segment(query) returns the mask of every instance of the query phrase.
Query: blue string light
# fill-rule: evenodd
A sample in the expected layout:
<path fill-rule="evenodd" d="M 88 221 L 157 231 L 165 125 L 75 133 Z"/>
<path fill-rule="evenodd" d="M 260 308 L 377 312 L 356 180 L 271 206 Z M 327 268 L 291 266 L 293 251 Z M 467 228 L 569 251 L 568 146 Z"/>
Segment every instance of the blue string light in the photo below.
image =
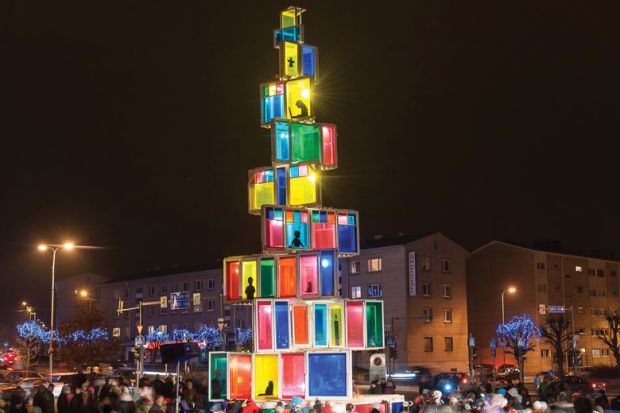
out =
<path fill-rule="evenodd" d="M 75 331 L 62 336 L 58 333 L 58 329 L 53 331 L 54 342 L 58 344 L 59 346 L 66 345 L 72 342 L 95 342 L 99 340 L 109 340 L 109 334 L 107 330 L 103 328 L 95 328 L 87 332 L 80 330 Z M 50 341 L 50 331 L 41 327 L 41 325 L 34 321 L 28 321 L 17 325 L 18 336 L 23 339 L 35 338 L 47 345 Z"/>
<path fill-rule="evenodd" d="M 530 341 L 538 341 L 542 335 L 540 330 L 530 315 L 526 314 L 514 316 L 511 320 L 504 324 L 499 324 L 496 333 L 501 345 L 506 346 L 511 345 L 520 347 L 523 349 L 530 349 Z"/>

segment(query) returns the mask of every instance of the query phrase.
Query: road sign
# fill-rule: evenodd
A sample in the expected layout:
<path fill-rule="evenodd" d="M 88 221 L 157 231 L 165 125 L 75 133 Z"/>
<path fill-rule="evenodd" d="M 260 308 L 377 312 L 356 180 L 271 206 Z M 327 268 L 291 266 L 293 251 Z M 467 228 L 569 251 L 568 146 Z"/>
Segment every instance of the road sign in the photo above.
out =
<path fill-rule="evenodd" d="M 176 292 L 170 294 L 170 310 L 184 309 L 188 309 L 190 306 L 190 296 L 189 292 L 185 291 L 186 292 Z"/>
<path fill-rule="evenodd" d="M 566 309 L 564 306 L 558 305 L 549 305 L 546 307 L 548 313 L 563 313 L 567 310 Z"/>
<path fill-rule="evenodd" d="M 135 337 L 135 347 L 140 347 L 144 345 L 145 341 L 145 337 L 140 335 Z"/>

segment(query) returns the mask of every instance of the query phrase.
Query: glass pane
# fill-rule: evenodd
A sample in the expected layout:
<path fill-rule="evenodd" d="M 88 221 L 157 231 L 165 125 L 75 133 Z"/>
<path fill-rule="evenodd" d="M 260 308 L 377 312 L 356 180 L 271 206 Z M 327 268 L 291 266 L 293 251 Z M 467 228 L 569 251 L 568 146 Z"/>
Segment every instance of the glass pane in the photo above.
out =
<path fill-rule="evenodd" d="M 340 251 L 346 253 L 357 253 L 357 237 L 356 226 L 348 225 L 338 225 L 338 246 Z"/>
<path fill-rule="evenodd" d="M 279 95 L 271 96 L 266 96 L 261 99 L 262 121 L 262 125 L 269 124 L 275 118 L 282 118 L 286 117 L 284 101 L 284 95 L 283 94 Z"/>
<path fill-rule="evenodd" d="M 287 104 L 286 111 L 286 118 L 308 117 L 312 115 L 311 106 L 311 95 L 310 78 L 302 78 L 300 79 L 293 80 L 286 82 L 286 100 Z"/>
<path fill-rule="evenodd" d="M 334 125 L 321 125 L 322 147 L 322 163 L 327 166 L 336 166 L 336 129 Z"/>
<path fill-rule="evenodd" d="M 383 347 L 383 343 L 382 304 L 381 302 L 366 302 L 366 324 L 367 338 L 366 336 L 367 347 Z"/>
<path fill-rule="evenodd" d="M 335 305 L 330 307 L 331 320 L 331 345 L 336 347 L 343 346 L 344 332 L 343 315 L 343 311 L 342 306 Z"/>
<path fill-rule="evenodd" d="M 298 222 L 286 223 L 286 231 L 287 247 L 293 249 L 306 249 L 309 247 L 308 236 L 308 224 Z"/>
<path fill-rule="evenodd" d="M 291 399 L 295 397 L 305 398 L 305 359 L 304 354 L 281 354 L 282 364 L 282 395 L 283 399 Z"/>
<path fill-rule="evenodd" d="M 333 296 L 335 293 L 334 289 L 335 279 L 335 251 L 321 251 L 320 256 L 320 263 L 321 285 L 321 296 Z"/>
<path fill-rule="evenodd" d="M 265 247 L 270 248 L 284 248 L 284 240 L 283 223 L 282 218 L 278 219 L 274 215 L 273 219 L 265 219 Z"/>
<path fill-rule="evenodd" d="M 319 162 L 321 161 L 321 148 L 320 129 L 318 125 L 310 125 L 299 123 L 291 123 L 291 129 L 292 151 L 292 162 L 308 162 L 312 161 Z"/>
<path fill-rule="evenodd" d="M 278 394 L 278 378 L 279 374 L 278 369 L 278 354 L 272 354 L 268 355 L 262 354 L 256 354 L 254 357 L 254 382 L 256 397 L 258 399 L 262 399 L 277 398 Z"/>
<path fill-rule="evenodd" d="M 301 31 L 298 26 L 292 26 L 290 27 L 284 28 L 274 31 L 274 44 L 277 48 L 282 41 L 286 41 L 295 42 L 300 40 L 301 36 L 300 37 Z"/>
<path fill-rule="evenodd" d="M 317 189 L 316 182 L 318 178 L 316 174 L 312 168 L 308 167 L 309 171 L 306 176 L 300 176 L 295 178 L 291 177 L 289 180 L 290 195 L 289 196 L 289 205 L 294 206 L 309 205 L 317 203 Z"/>
<path fill-rule="evenodd" d="M 244 292 L 243 297 L 244 299 L 251 300 L 255 298 L 256 294 L 257 267 L 256 261 L 243 261 L 242 264 L 243 286 L 242 287 Z"/>
<path fill-rule="evenodd" d="M 346 303 L 346 309 L 347 341 L 347 346 L 350 348 L 364 348 L 364 321 L 363 302 L 359 301 L 350 301 Z"/>
<path fill-rule="evenodd" d="M 309 345 L 308 328 L 308 307 L 304 305 L 299 306 L 293 306 L 294 336 L 294 341 L 295 345 Z"/>
<path fill-rule="evenodd" d="M 211 400 L 219 400 L 227 398 L 226 391 L 227 353 L 219 353 L 212 352 L 209 354 L 210 394 Z"/>
<path fill-rule="evenodd" d="M 316 73 L 316 48 L 306 45 L 302 45 L 302 74 L 308 76 L 314 77 Z"/>
<path fill-rule="evenodd" d="M 286 168 L 282 167 L 278 167 L 276 172 L 277 176 L 277 204 L 283 206 L 287 205 L 287 175 Z"/>
<path fill-rule="evenodd" d="M 261 259 L 260 266 L 261 264 L 260 279 L 260 298 L 271 298 L 275 297 L 275 263 L 274 259 Z"/>
<path fill-rule="evenodd" d="M 347 397 L 347 385 L 349 378 L 347 378 L 347 360 L 346 353 L 308 353 L 308 388 L 309 397 Z"/>
<path fill-rule="evenodd" d="M 256 211 L 260 210 L 263 205 L 274 204 L 274 186 L 273 182 L 263 182 L 265 183 L 253 184 L 249 184 L 249 209 L 252 211 Z"/>
<path fill-rule="evenodd" d="M 275 127 L 272 133 L 274 133 L 274 145 L 276 152 L 276 161 L 283 161 L 287 162 L 290 161 L 289 144 L 289 123 L 287 122 L 275 121 Z"/>
<path fill-rule="evenodd" d="M 240 300 L 240 262 L 226 262 L 226 296 L 228 300 Z"/>
<path fill-rule="evenodd" d="M 318 295 L 318 264 L 316 255 L 308 255 L 299 257 L 300 263 L 300 296 L 314 296 Z"/>
<path fill-rule="evenodd" d="M 314 304 L 314 322 L 315 326 L 314 342 L 315 346 L 327 346 L 327 308 L 325 304 Z"/>
<path fill-rule="evenodd" d="M 257 304 L 257 342 L 259 350 L 273 350 L 272 337 L 273 333 L 272 326 L 272 304 L 268 301 L 259 301 Z"/>
<path fill-rule="evenodd" d="M 290 347 L 289 318 L 289 313 L 288 302 L 275 302 L 275 314 L 276 336 L 276 349 L 287 349 Z"/>
<path fill-rule="evenodd" d="M 279 259 L 279 275 L 280 297 L 296 297 L 296 257 L 284 257 Z"/>
<path fill-rule="evenodd" d="M 299 76 L 299 72 L 298 51 L 299 45 L 296 43 L 288 42 L 284 42 L 280 47 L 280 51 L 284 53 L 282 64 L 283 64 L 282 76 L 295 77 Z"/>
<path fill-rule="evenodd" d="M 313 222 L 312 225 L 312 249 L 328 249 L 336 247 L 336 234 L 335 225 L 333 224 L 317 222 Z"/>
<path fill-rule="evenodd" d="M 229 399 L 248 399 L 252 397 L 251 390 L 252 379 L 251 375 L 252 359 L 251 354 L 229 354 L 229 366 L 230 388 L 230 392 Z"/>

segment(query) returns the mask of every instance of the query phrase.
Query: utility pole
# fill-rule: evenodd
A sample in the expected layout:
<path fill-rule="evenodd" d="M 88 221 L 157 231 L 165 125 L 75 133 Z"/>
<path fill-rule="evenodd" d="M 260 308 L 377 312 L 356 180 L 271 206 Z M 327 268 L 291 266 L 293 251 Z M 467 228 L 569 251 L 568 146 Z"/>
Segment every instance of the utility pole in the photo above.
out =
<path fill-rule="evenodd" d="M 117 313 L 119 315 L 124 312 L 137 310 L 139 315 L 138 317 L 137 332 L 138 334 L 135 341 L 136 345 L 139 349 L 139 359 L 136 365 L 136 379 L 139 387 L 139 380 L 143 377 L 144 369 L 144 345 L 145 339 L 142 335 L 143 329 L 143 307 L 153 305 L 167 306 L 167 300 L 144 302 L 140 301 L 136 307 L 124 308 L 124 302 L 120 299 L 119 302 Z"/>

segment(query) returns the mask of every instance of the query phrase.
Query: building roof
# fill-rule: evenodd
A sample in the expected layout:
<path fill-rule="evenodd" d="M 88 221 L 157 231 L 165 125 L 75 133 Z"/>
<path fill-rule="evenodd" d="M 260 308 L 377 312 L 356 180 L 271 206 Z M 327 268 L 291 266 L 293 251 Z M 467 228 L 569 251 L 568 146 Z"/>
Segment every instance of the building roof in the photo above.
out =
<path fill-rule="evenodd" d="M 597 250 L 585 251 L 574 249 L 563 248 L 559 241 L 540 240 L 533 243 L 533 245 L 528 245 L 511 241 L 492 240 L 471 252 L 472 255 L 482 250 L 494 245 L 500 245 L 512 247 L 534 252 L 547 253 L 551 254 L 569 256 L 577 258 L 590 259 L 596 259 L 620 263 L 620 253 L 610 250 Z"/>
<path fill-rule="evenodd" d="M 362 251 L 363 250 L 393 246 L 404 245 L 432 236 L 439 236 L 452 243 L 469 255 L 469 253 L 466 249 L 451 239 L 440 232 L 427 232 L 413 235 L 409 235 L 402 233 L 400 233 L 395 236 L 387 236 L 379 235 L 372 238 L 374 239 L 364 240 L 360 242 Z"/>

